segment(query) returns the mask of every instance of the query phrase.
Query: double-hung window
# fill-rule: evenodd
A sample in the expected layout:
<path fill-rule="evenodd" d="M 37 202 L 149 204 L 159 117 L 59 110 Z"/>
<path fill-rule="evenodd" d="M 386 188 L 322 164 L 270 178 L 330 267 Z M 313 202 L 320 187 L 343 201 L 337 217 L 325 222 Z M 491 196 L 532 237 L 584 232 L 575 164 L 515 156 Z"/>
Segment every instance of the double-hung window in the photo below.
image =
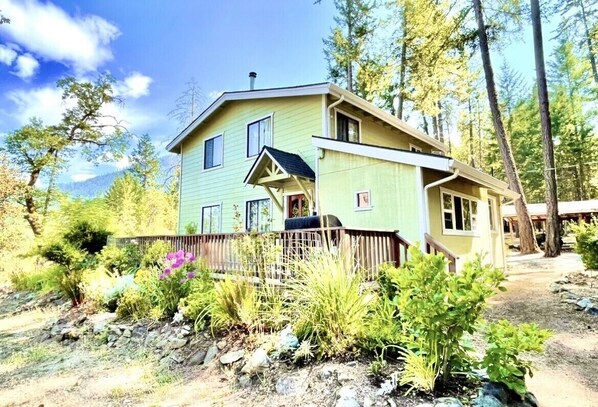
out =
<path fill-rule="evenodd" d="M 218 135 L 204 141 L 204 169 L 209 169 L 221 166 L 223 158 L 223 135 Z"/>
<path fill-rule="evenodd" d="M 258 200 L 247 201 L 246 206 L 246 229 L 249 231 L 265 232 L 270 230 L 270 199 L 260 199 Z"/>
<path fill-rule="evenodd" d="M 496 198 L 492 197 L 488 198 L 488 205 L 489 221 L 490 229 L 493 233 L 498 231 L 497 226 L 496 213 L 497 215 L 497 202 Z"/>
<path fill-rule="evenodd" d="M 360 125 L 359 121 L 340 112 L 336 112 L 336 136 L 337 140 L 344 141 L 359 143 L 360 139 Z"/>
<path fill-rule="evenodd" d="M 467 234 L 472 234 L 477 230 L 478 208 L 478 201 L 474 198 L 467 197 L 453 193 L 442 191 L 442 211 L 443 231 L 449 233 L 454 232 L 458 233 L 463 232 Z"/>
<path fill-rule="evenodd" d="M 247 147 L 246 156 L 251 157 L 259 154 L 264 146 L 272 146 L 272 115 L 264 118 L 247 125 Z"/>
<path fill-rule="evenodd" d="M 201 234 L 220 233 L 221 213 L 221 205 L 202 206 L 202 223 Z"/>

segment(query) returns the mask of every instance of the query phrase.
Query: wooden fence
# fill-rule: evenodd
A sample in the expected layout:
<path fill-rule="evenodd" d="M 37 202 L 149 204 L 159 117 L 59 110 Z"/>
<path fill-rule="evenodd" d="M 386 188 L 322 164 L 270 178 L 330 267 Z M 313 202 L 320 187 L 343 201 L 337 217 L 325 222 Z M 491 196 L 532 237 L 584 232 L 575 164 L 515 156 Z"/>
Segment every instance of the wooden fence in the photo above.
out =
<path fill-rule="evenodd" d="M 201 257 L 207 266 L 215 273 L 217 277 L 253 268 L 255 276 L 265 271 L 266 278 L 281 281 L 288 279 L 291 274 L 288 266 L 289 261 L 305 259 L 311 251 L 326 249 L 336 252 L 340 250 L 350 250 L 355 265 L 365 270 L 367 280 L 374 280 L 381 265 L 385 263 L 392 263 L 397 266 L 404 264 L 410 244 L 396 232 L 338 227 L 319 229 L 308 229 L 272 232 L 262 234 L 258 244 L 266 244 L 270 246 L 264 249 L 276 258 L 265 270 L 260 268 L 259 261 L 252 264 L 242 264 L 247 261 L 247 256 L 239 256 L 239 247 L 249 234 L 245 233 L 146 236 L 119 238 L 113 239 L 117 247 L 135 243 L 142 253 L 153 243 L 159 240 L 172 244 L 173 249 L 192 253 L 197 257 Z"/>
<path fill-rule="evenodd" d="M 433 254 L 443 253 L 447 260 L 449 261 L 448 266 L 448 271 L 452 273 L 456 273 L 456 264 L 458 257 L 444 245 L 440 242 L 436 240 L 430 235 L 426 233 L 425 236 L 426 249 L 426 253 Z"/>

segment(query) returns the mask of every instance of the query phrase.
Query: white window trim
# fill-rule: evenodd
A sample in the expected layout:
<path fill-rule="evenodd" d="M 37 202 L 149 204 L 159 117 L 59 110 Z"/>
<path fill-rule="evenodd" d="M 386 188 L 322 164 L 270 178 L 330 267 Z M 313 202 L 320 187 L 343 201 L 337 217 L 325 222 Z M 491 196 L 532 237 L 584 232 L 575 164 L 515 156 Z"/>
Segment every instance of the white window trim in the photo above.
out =
<path fill-rule="evenodd" d="M 371 191 L 369 190 L 360 190 L 362 191 L 357 191 L 353 194 L 354 210 L 355 211 L 360 211 L 358 212 L 365 211 L 369 211 L 373 209 L 373 207 L 371 199 Z M 358 197 L 360 193 L 367 193 L 368 195 L 369 201 L 369 205 L 370 206 L 361 208 L 362 207 L 358 207 Z"/>
<path fill-rule="evenodd" d="M 202 172 L 208 172 L 216 170 L 221 168 L 224 167 L 224 132 L 222 132 L 204 139 L 203 146 L 203 159 L 202 168 L 203 168 Z M 222 144 L 221 163 L 220 165 L 209 168 L 206 169 L 205 166 L 206 142 L 216 138 L 220 136 L 222 137 Z"/>
<path fill-rule="evenodd" d="M 244 218 L 243 216 L 244 222 L 244 230 L 247 232 L 251 232 L 248 228 L 248 222 L 247 203 L 249 202 L 268 199 L 269 203 L 269 213 L 271 221 L 270 223 L 270 227 L 272 228 L 273 220 L 273 203 L 271 198 L 267 196 L 266 197 L 260 196 L 262 197 L 257 197 L 250 199 L 246 199 L 244 205 Z M 261 230 L 256 232 L 261 233 Z"/>
<path fill-rule="evenodd" d="M 274 147 L 274 119 L 273 121 L 274 112 L 270 113 L 256 119 L 254 119 L 245 123 L 245 160 L 255 160 L 256 157 L 259 156 L 261 149 L 256 155 L 248 156 L 247 153 L 248 153 L 249 141 L 248 134 L 249 136 L 248 129 L 249 125 L 250 125 L 263 120 L 270 117 L 271 123 L 271 143 L 270 147 Z"/>
<path fill-rule="evenodd" d="M 444 152 L 440 150 L 431 150 L 431 154 L 439 156 L 444 157 L 446 156 Z"/>
<path fill-rule="evenodd" d="M 341 141 L 337 139 L 337 114 L 340 113 L 343 115 L 348 117 L 358 122 L 359 132 L 359 138 L 358 143 L 362 143 L 362 120 L 354 115 L 350 114 L 343 110 L 342 109 L 334 108 L 335 111 L 334 116 L 334 135 L 333 139 L 339 141 Z"/>
<path fill-rule="evenodd" d="M 440 203 L 442 234 L 445 235 L 464 236 L 473 237 L 481 237 L 480 218 L 480 210 L 481 206 L 479 198 L 452 190 L 441 187 L 439 188 L 440 196 Z M 477 202 L 476 225 L 476 229 L 469 231 L 453 229 L 446 229 L 444 222 L 444 207 L 443 194 L 447 194 L 458 197 Z M 454 198 L 451 213 L 452 211 L 453 219 L 453 226 L 455 226 Z M 472 222 L 472 228 L 473 226 L 473 220 Z"/>
<path fill-rule="evenodd" d="M 220 202 L 219 203 L 215 203 L 204 205 L 201 206 L 200 220 L 199 231 L 200 229 L 200 234 L 204 234 L 203 227 L 204 222 L 203 221 L 203 212 L 204 208 L 219 206 L 220 208 L 220 212 L 219 210 L 220 215 L 218 220 L 219 230 L 219 231 L 215 233 L 222 233 L 222 214 L 223 204 L 224 203 Z"/>
<path fill-rule="evenodd" d="M 412 152 L 417 152 L 422 153 L 423 151 L 424 150 L 420 147 L 416 145 L 410 143 L 409 146 L 409 151 Z"/>
<path fill-rule="evenodd" d="M 497 197 L 490 195 L 488 195 L 488 200 L 492 202 L 491 204 L 493 209 L 494 209 L 494 214 L 491 213 L 488 214 L 488 218 L 489 222 L 490 222 L 490 218 L 493 214 L 493 219 L 495 227 L 496 228 L 492 229 L 492 224 L 493 223 L 489 223 L 489 230 L 490 230 L 492 234 L 498 234 L 500 229 L 498 228 L 502 226 L 502 222 L 499 226 L 499 223 L 497 215 L 499 210 Z"/>

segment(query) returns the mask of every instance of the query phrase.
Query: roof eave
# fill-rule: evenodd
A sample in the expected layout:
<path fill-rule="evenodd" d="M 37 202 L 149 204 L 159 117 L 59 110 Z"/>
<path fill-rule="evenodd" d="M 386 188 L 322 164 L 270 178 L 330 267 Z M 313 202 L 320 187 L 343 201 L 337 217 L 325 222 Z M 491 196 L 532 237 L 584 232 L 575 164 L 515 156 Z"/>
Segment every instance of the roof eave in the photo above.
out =
<path fill-rule="evenodd" d="M 508 184 L 478 170 L 458 161 L 453 159 L 450 165 L 453 170 L 459 169 L 460 175 L 484 186 L 502 195 L 511 199 L 518 199 L 521 195 L 509 189 Z"/>

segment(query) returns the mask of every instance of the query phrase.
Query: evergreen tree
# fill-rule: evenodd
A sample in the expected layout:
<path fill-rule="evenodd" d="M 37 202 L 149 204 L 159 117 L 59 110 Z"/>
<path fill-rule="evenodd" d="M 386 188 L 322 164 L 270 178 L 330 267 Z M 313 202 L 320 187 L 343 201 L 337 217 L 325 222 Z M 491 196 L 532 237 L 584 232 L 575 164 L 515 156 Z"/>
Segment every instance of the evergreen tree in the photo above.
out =
<path fill-rule="evenodd" d="M 130 157 L 131 165 L 130 170 L 131 174 L 139 180 L 143 189 L 147 191 L 150 187 L 154 187 L 157 176 L 160 170 L 160 162 L 157 156 L 156 150 L 148 134 L 144 134 L 139 139 L 137 144 Z"/>

